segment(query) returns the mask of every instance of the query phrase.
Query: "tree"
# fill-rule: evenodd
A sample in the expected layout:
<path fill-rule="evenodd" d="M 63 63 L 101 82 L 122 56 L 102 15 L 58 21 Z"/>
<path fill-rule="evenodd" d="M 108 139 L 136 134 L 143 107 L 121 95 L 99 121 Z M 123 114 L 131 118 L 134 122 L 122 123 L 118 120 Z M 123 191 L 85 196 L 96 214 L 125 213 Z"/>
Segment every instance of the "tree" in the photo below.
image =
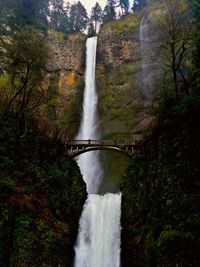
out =
<path fill-rule="evenodd" d="M 15 30 L 26 25 L 33 26 L 37 28 L 45 29 L 47 27 L 48 21 L 47 19 L 49 10 L 49 0 L 0 0 L 1 14 L 1 24 L 9 26 L 11 29 Z"/>
<path fill-rule="evenodd" d="M 112 0 L 107 0 L 107 4 L 104 9 L 103 14 L 103 23 L 105 24 L 115 19 L 116 19 L 116 13 L 115 11 L 116 1 Z"/>
<path fill-rule="evenodd" d="M 117 4 L 117 1 L 115 0 L 107 0 L 107 4 L 112 7 L 115 8 Z"/>
<path fill-rule="evenodd" d="M 148 0 L 135 0 L 132 8 L 133 12 L 139 10 L 146 5 L 147 1 Z"/>
<path fill-rule="evenodd" d="M 88 21 L 88 19 L 87 12 L 85 8 L 81 3 L 79 0 L 78 3 L 71 5 L 71 8 L 69 13 L 69 17 L 70 27 L 72 32 L 78 32 L 85 29 L 87 25 Z"/>
<path fill-rule="evenodd" d="M 93 22 L 90 22 L 88 26 L 88 37 L 92 37 L 96 35 L 96 28 L 95 30 Z"/>
<path fill-rule="evenodd" d="M 97 31 L 97 23 L 100 22 L 100 21 L 102 17 L 102 11 L 101 7 L 97 1 L 95 5 L 92 9 L 92 11 L 91 20 L 94 21 L 95 25 L 95 31 Z"/>
<path fill-rule="evenodd" d="M 188 1 L 188 5 L 190 5 L 193 11 L 195 17 L 198 24 L 200 24 L 200 4 L 199 0 L 186 0 Z"/>
<path fill-rule="evenodd" d="M 128 12 L 129 8 L 129 0 L 121 0 L 119 1 L 119 5 L 121 8 L 122 14 L 126 13 L 125 14 Z"/>
<path fill-rule="evenodd" d="M 200 91 L 199 89 L 200 89 L 200 66 L 200 4 L 198 0 L 188 0 L 188 4 L 189 4 L 192 10 L 193 14 L 195 18 L 196 28 L 196 32 L 195 32 L 193 40 L 194 44 L 194 49 L 192 59 L 193 66 L 193 70 L 190 81 L 191 81 L 191 85 L 193 92 L 194 93 L 199 95 Z"/>
<path fill-rule="evenodd" d="M 187 75 L 187 62 L 188 54 L 191 49 L 192 41 L 192 30 L 193 26 L 189 12 L 188 6 L 186 4 L 184 0 L 163 0 L 163 7 L 162 16 L 158 17 L 156 22 L 158 26 L 159 38 L 158 42 L 157 49 L 160 53 L 161 58 L 161 62 L 172 75 L 172 78 L 176 95 L 180 96 L 181 86 L 185 93 L 188 94 L 188 87 L 186 73 Z"/>
<path fill-rule="evenodd" d="M 44 99 L 45 94 L 43 90 L 42 85 L 46 71 L 46 67 L 48 58 L 48 54 L 49 48 L 44 37 L 39 33 L 35 30 L 30 28 L 24 28 L 16 33 L 15 40 L 7 41 L 2 43 L 1 47 L 4 52 L 4 70 L 10 75 L 11 85 L 11 97 L 8 104 L 8 109 L 13 111 L 17 116 L 19 124 L 20 133 L 24 133 L 26 129 L 26 125 L 27 119 L 28 114 L 35 109 L 41 104 Z"/>
<path fill-rule="evenodd" d="M 51 0 L 50 5 L 51 3 L 52 10 L 50 14 L 51 21 L 50 25 L 56 30 L 59 31 L 62 25 L 61 25 L 64 18 L 64 9 L 63 4 L 64 4 L 63 0 Z"/>

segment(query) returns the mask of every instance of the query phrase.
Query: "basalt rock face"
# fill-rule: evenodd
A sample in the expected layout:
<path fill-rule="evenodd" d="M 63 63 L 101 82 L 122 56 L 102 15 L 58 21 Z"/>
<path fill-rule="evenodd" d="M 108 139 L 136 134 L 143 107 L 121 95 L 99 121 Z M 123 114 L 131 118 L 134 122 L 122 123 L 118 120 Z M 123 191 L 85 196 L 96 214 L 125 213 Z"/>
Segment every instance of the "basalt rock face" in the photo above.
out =
<path fill-rule="evenodd" d="M 144 97 L 142 87 L 142 77 L 141 50 L 139 37 L 140 21 L 140 15 L 130 14 L 123 18 L 106 24 L 99 32 L 97 54 L 97 68 L 96 72 L 97 82 L 97 87 L 99 98 L 99 105 L 100 123 L 103 139 L 141 139 L 144 133 L 148 128 L 145 123 L 145 129 L 142 129 L 141 122 L 150 116 L 150 109 L 145 107 L 144 102 Z M 102 187 L 103 192 L 107 190 L 112 191 L 120 190 L 117 185 L 123 174 L 127 165 L 127 159 L 120 155 L 109 152 L 105 152 L 101 154 L 105 167 L 105 178 Z M 119 168 L 116 168 L 115 162 L 120 162 Z"/>
<path fill-rule="evenodd" d="M 97 85 L 99 92 L 99 105 L 103 138 L 130 138 L 133 136 L 135 127 L 144 117 L 144 108 L 141 87 L 141 61 L 139 35 L 139 24 L 140 18 L 130 13 L 129 15 L 120 20 L 112 22 L 103 27 L 99 34 L 97 56 Z"/>
<path fill-rule="evenodd" d="M 75 72 L 82 75 L 84 71 L 85 65 L 85 45 L 86 37 L 85 35 L 80 33 L 71 35 L 68 36 L 66 40 L 61 38 L 59 38 L 58 34 L 57 36 L 51 32 L 49 34 L 49 41 L 50 45 L 52 48 L 52 59 L 49 63 L 49 64 L 48 68 L 50 72 L 61 71 L 61 72 L 66 71 L 70 71 Z"/>
<path fill-rule="evenodd" d="M 78 129 L 81 115 L 81 107 L 84 84 L 85 56 L 85 49 L 86 35 L 80 33 L 69 35 L 65 37 L 62 33 L 57 33 L 50 30 L 48 38 L 49 44 L 51 49 L 50 53 L 50 57 L 48 65 L 48 75 L 46 78 L 45 85 L 50 101 L 42 108 L 42 116 L 43 120 L 40 124 L 40 128 L 49 134 L 49 136 L 56 136 L 63 140 L 74 137 Z"/>

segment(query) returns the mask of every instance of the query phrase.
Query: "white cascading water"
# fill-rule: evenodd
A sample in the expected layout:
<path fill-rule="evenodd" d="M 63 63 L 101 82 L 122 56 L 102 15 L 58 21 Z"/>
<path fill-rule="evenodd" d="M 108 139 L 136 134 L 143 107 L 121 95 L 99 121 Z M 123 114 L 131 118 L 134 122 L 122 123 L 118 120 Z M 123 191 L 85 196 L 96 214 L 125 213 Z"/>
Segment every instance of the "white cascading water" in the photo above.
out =
<path fill-rule="evenodd" d="M 87 186 L 88 197 L 84 206 L 80 221 L 78 237 L 75 247 L 75 267 L 120 267 L 120 250 L 121 242 L 120 238 L 121 232 L 120 220 L 121 216 L 121 193 L 117 194 L 108 193 L 104 195 L 98 195 L 98 189 L 101 181 L 102 171 L 102 167 L 99 160 L 99 156 L 98 152 L 89 152 L 79 156 L 78 161 L 80 168 Z M 92 37 L 87 40 L 85 87 L 83 106 L 83 115 L 80 130 L 76 138 L 82 140 L 95 139 L 99 139 L 98 130 L 98 125 L 97 108 L 98 100 L 95 85 L 96 50 L 97 44 L 97 37 Z"/>
<path fill-rule="evenodd" d="M 120 236 L 121 198 L 121 194 L 113 194 L 109 193 L 105 195 L 97 195 L 93 194 L 89 195 L 84 207 L 84 208 L 80 222 L 79 237 L 78 235 L 77 245 L 75 249 L 76 254 L 75 263 L 76 267 L 120 267 Z"/>
<path fill-rule="evenodd" d="M 76 138 L 77 140 L 81 140 L 98 139 L 99 137 L 98 130 L 98 126 L 97 109 L 98 99 L 96 91 L 95 80 L 96 55 L 97 39 L 98 37 L 88 38 L 86 45 L 86 64 L 85 83 L 85 87 L 83 103 L 83 114 L 79 132 Z M 101 181 L 102 173 L 102 167 L 99 160 L 99 154 L 98 150 L 93 152 L 89 152 L 85 154 L 80 155 L 78 159 L 78 164 L 80 168 L 85 182 L 87 186 L 87 193 L 97 193 L 99 185 Z"/>
<path fill-rule="evenodd" d="M 142 65 L 142 71 L 143 81 L 144 91 L 143 91 L 145 99 L 144 100 L 145 106 L 147 106 L 151 105 L 152 100 L 153 76 L 153 67 L 152 69 L 153 63 L 150 58 L 151 51 L 150 50 L 150 44 L 151 40 L 149 34 L 149 24 L 148 19 L 146 14 L 144 14 L 141 20 L 140 25 L 140 42 Z"/>

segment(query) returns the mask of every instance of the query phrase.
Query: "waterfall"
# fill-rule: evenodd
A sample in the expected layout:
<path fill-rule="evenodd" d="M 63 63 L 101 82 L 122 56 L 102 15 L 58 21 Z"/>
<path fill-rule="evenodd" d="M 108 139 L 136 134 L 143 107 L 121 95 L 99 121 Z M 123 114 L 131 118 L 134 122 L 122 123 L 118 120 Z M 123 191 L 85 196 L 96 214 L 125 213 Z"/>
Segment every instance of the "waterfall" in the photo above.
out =
<path fill-rule="evenodd" d="M 85 88 L 83 102 L 83 112 L 81 124 L 79 132 L 76 138 L 78 140 L 99 139 L 98 129 L 98 125 L 97 110 L 98 99 L 96 91 L 95 80 L 96 53 L 97 41 L 97 37 L 93 37 L 88 39 L 86 45 L 86 63 L 85 84 Z M 78 159 L 78 163 L 87 186 L 87 193 L 97 193 L 99 185 L 101 181 L 102 173 L 102 168 L 99 159 L 99 152 L 95 151 L 80 155 Z"/>
<path fill-rule="evenodd" d="M 82 216 L 80 222 L 80 232 L 77 243 L 76 251 L 76 255 L 75 266 L 82 267 L 120 267 L 120 226 L 121 204 L 121 194 L 107 194 L 102 196 L 100 195 L 89 195 L 84 208 Z"/>
<path fill-rule="evenodd" d="M 148 17 L 146 13 L 145 13 L 142 18 L 140 24 L 140 46 L 142 63 L 142 67 L 143 85 L 144 89 L 143 90 L 144 98 L 144 102 L 145 106 L 147 106 L 151 105 L 152 100 L 153 86 L 153 63 L 150 56 L 151 54 L 151 47 L 150 42 L 151 44 L 150 31 Z"/>
<path fill-rule="evenodd" d="M 101 181 L 102 171 L 102 167 L 99 160 L 99 152 L 89 152 L 79 156 L 78 163 L 87 186 L 88 197 L 84 206 L 79 225 L 79 231 L 77 241 L 75 247 L 75 267 L 120 267 L 120 247 L 121 243 L 120 239 L 121 225 L 120 227 L 121 209 L 121 194 L 114 194 L 108 193 L 104 195 L 98 195 L 98 189 Z M 96 91 L 95 82 L 96 53 L 97 41 L 97 37 L 92 37 L 87 40 L 86 47 L 86 63 L 85 86 L 83 105 L 83 114 L 80 129 L 76 139 L 97 139 L 101 136 L 98 133 L 98 122 L 97 109 L 98 99 Z"/>

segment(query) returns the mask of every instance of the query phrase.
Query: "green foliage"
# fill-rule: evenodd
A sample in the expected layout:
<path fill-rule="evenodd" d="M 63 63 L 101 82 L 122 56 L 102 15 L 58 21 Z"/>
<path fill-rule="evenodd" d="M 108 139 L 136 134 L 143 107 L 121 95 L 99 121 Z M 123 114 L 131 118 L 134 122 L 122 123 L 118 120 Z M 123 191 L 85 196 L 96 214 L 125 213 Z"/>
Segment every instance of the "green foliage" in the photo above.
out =
<path fill-rule="evenodd" d="M 192 40 L 195 27 L 189 11 L 189 6 L 187 5 L 185 0 L 166 0 L 162 2 L 161 8 L 163 13 L 162 16 L 157 16 L 154 22 L 156 27 L 157 27 L 156 31 L 158 32 L 158 39 L 155 45 L 155 50 L 159 51 L 160 63 L 162 68 L 163 74 L 163 79 L 170 81 L 173 85 L 173 87 L 177 97 L 183 94 L 189 94 L 189 88 L 188 84 L 190 69 L 189 63 L 192 50 Z"/>
<path fill-rule="evenodd" d="M 5 74 L 0 75 L 0 101 L 1 105 L 3 103 L 8 103 L 10 98 L 10 92 L 11 94 L 10 89 L 11 85 L 10 80 L 10 76 L 8 74 L 4 73 Z"/>
<path fill-rule="evenodd" d="M 115 9 L 114 7 L 110 5 L 106 5 L 103 12 L 104 16 L 103 17 L 103 24 L 105 24 L 115 19 L 116 17 Z"/>
<path fill-rule="evenodd" d="M 199 258 L 200 239 L 198 234 L 200 225 L 199 214 L 200 193 L 199 186 L 199 154 L 200 150 L 198 118 L 200 110 L 200 101 L 199 97 L 185 97 L 180 100 L 169 101 L 161 113 L 159 124 L 150 137 L 142 144 L 137 149 L 124 179 L 123 187 L 123 220 L 122 224 L 123 228 L 123 242 L 126 247 L 126 251 L 123 251 L 123 260 L 125 265 L 144 266 L 174 266 L 178 265 L 187 266 L 198 266 Z"/>
<path fill-rule="evenodd" d="M 45 138 L 40 136 L 32 122 L 34 129 L 29 128 L 26 136 L 19 138 L 16 134 L 16 124 L 13 117 L 8 114 L 7 118 L 1 116 L 0 123 L 0 212 L 0 264 L 8 266 L 31 266 L 36 267 L 44 265 L 51 266 L 70 266 L 73 260 L 73 247 L 77 233 L 78 225 L 78 221 L 82 210 L 82 206 L 85 199 L 85 186 L 75 162 L 70 160 L 65 152 L 64 145 L 57 141 Z"/>
<path fill-rule="evenodd" d="M 136 64 L 128 64 L 124 67 L 124 71 L 126 75 L 133 75 L 137 74 L 137 73 L 139 70 L 139 66 Z"/>
<path fill-rule="evenodd" d="M 100 23 L 103 15 L 103 13 L 101 7 L 97 1 L 95 5 L 92 9 L 91 20 L 92 21 L 94 21 L 95 25 L 95 32 L 97 29 L 97 24 L 99 21 Z"/>
<path fill-rule="evenodd" d="M 78 2 L 72 5 L 69 14 L 70 24 L 70 28 L 71 32 L 78 32 L 82 30 L 86 29 L 87 23 L 88 23 L 88 19 L 87 12 L 85 8 L 81 3 L 79 0 Z"/>
<path fill-rule="evenodd" d="M 198 0 L 187 0 L 188 3 L 191 7 L 193 11 L 193 13 L 195 17 L 198 24 L 200 23 L 200 4 Z"/>
<path fill-rule="evenodd" d="M 10 87 L 8 83 L 10 91 L 10 98 L 8 101 L 8 105 L 7 110 L 13 110 L 14 113 L 17 114 L 19 122 L 19 131 L 22 135 L 26 130 L 26 119 L 30 112 L 40 106 L 45 97 L 45 93 L 43 90 L 42 85 L 46 72 L 46 67 L 48 59 L 49 47 L 45 38 L 37 31 L 33 29 L 29 28 L 23 28 L 18 32 L 16 32 L 15 36 L 14 41 L 4 42 L 1 44 L 1 48 L 4 52 L 4 63 L 3 68 L 6 72 L 9 77 L 10 81 Z"/>
<path fill-rule="evenodd" d="M 50 2 L 52 9 L 50 13 L 50 15 L 51 19 L 50 24 L 54 29 L 58 31 L 62 29 L 65 26 L 61 24 L 65 19 L 64 7 L 64 3 L 63 0 L 51 0 Z"/>
<path fill-rule="evenodd" d="M 102 27 L 101 31 L 101 35 L 104 34 L 108 33 L 111 29 L 112 30 L 112 34 L 117 38 L 120 37 L 124 37 L 124 38 L 133 36 L 133 35 L 136 30 L 138 26 L 138 17 L 132 14 L 128 14 L 119 20 L 112 21 Z"/>
<path fill-rule="evenodd" d="M 53 124 L 55 129 L 58 134 L 59 138 L 65 140 L 68 138 L 73 138 L 77 132 L 79 127 L 80 119 L 76 119 L 81 117 L 82 106 L 79 104 L 83 102 L 82 101 L 83 95 L 84 81 L 82 77 L 79 77 L 74 84 L 70 86 L 69 90 L 71 91 L 71 94 L 67 104 L 63 109 L 62 111 L 58 111 L 58 107 L 61 100 L 57 97 L 56 96 L 52 98 L 52 100 L 48 103 L 47 108 L 48 116 L 51 121 Z"/>
<path fill-rule="evenodd" d="M 37 28 L 45 30 L 47 26 L 48 20 L 47 21 L 49 0 L 5 0 L 7 1 L 2 0 L 0 1 L 1 9 L 1 23 L 2 21 L 1 30 L 5 31 L 3 33 L 7 32 L 7 28 L 4 26 L 7 26 L 13 30 L 20 29 L 18 28 L 23 27 L 26 25 Z"/>
<path fill-rule="evenodd" d="M 137 0 L 139 1 L 134 1 L 134 5 L 133 5 L 132 9 L 134 12 L 142 9 L 148 2 L 148 0 Z"/>
<path fill-rule="evenodd" d="M 119 5 L 123 11 L 123 13 L 121 14 L 127 13 L 129 9 L 129 0 L 120 0 L 119 3 Z"/>

